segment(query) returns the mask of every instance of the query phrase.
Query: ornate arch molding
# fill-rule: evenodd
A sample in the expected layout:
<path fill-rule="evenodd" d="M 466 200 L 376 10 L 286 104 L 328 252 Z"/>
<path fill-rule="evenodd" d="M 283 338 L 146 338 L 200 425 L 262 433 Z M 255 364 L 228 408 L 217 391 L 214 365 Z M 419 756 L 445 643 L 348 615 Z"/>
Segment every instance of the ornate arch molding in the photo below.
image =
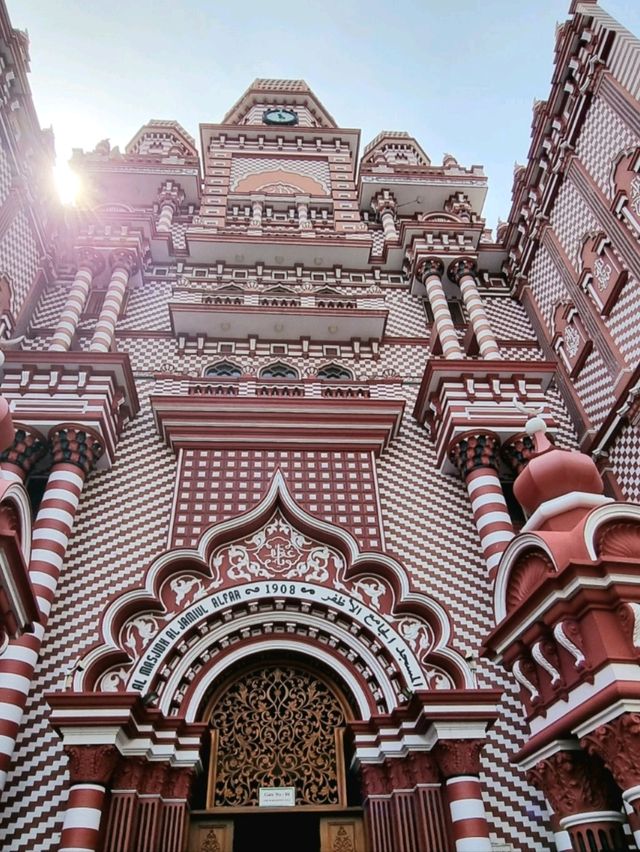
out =
<path fill-rule="evenodd" d="M 616 559 L 640 559 L 640 506 L 632 504 L 615 502 L 607 504 L 592 511 L 586 520 L 584 527 L 584 540 L 588 554 L 594 561 L 600 558 L 612 557 Z"/>
<path fill-rule="evenodd" d="M 6 507 L 15 518 L 15 531 L 25 566 L 29 564 L 31 549 L 32 514 L 29 498 L 24 485 L 18 482 L 9 482 L 5 480 L 0 480 L 0 512 Z"/>
<path fill-rule="evenodd" d="M 385 554 L 360 552 L 354 538 L 344 530 L 307 514 L 293 499 L 279 470 L 262 502 L 247 513 L 206 530 L 195 549 L 177 549 L 159 556 L 148 568 L 143 586 L 119 595 L 105 611 L 100 627 L 102 641 L 81 659 L 74 678 L 74 691 L 135 691 L 160 695 L 163 710 L 173 715 L 194 714 L 206 684 L 223 671 L 230 647 L 257 649 L 267 636 L 289 641 L 310 655 L 323 648 L 335 664 L 352 670 L 350 685 L 363 696 L 371 694 L 368 704 L 388 712 L 401 701 L 403 693 L 432 688 L 461 689 L 474 687 L 474 676 L 464 659 L 450 647 L 451 632 L 448 614 L 438 603 L 411 590 L 403 566 Z"/>
<path fill-rule="evenodd" d="M 505 550 L 497 572 L 494 590 L 494 613 L 496 624 L 500 624 L 547 576 L 559 572 L 552 552 L 546 542 L 540 536 L 530 533 L 525 533 L 514 539 Z"/>

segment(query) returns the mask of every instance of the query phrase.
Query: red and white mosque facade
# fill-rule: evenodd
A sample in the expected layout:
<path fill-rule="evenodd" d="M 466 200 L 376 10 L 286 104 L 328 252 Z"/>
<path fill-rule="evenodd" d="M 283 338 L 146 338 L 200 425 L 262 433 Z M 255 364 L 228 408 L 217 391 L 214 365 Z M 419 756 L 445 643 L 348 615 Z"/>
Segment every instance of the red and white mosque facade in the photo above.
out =
<path fill-rule="evenodd" d="M 450 154 L 437 166 L 407 132 L 382 132 L 359 153 L 360 131 L 341 129 L 303 80 L 256 80 L 220 122 L 200 126 L 200 147 L 176 121 L 149 121 L 121 152 L 105 141 L 73 158 L 90 200 L 72 215 L 57 208 L 46 187 L 53 142 L 38 126 L 28 86 L 28 42 L 0 8 L 0 344 L 3 356 L 0 410 L 0 836 L 3 850 L 82 852 L 509 852 L 513 850 L 631 850 L 640 847 L 640 341 L 637 328 L 640 269 L 640 44 L 595 2 L 573 0 L 568 21 L 558 28 L 551 93 L 535 106 L 528 163 L 515 169 L 512 210 L 494 238 L 481 217 L 487 185 L 481 166 L 463 167 Z"/>

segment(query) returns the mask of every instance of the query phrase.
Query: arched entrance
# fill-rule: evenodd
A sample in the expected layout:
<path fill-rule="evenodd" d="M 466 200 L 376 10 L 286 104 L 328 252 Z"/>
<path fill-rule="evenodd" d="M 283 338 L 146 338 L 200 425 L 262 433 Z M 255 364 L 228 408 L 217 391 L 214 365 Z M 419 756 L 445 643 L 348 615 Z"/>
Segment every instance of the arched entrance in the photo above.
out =
<path fill-rule="evenodd" d="M 211 689 L 201 718 L 209 724 L 209 737 L 202 754 L 205 771 L 194 790 L 190 844 L 191 852 L 254 852 L 259 837 L 259 849 L 283 852 L 333 852 L 336 848 L 348 852 L 365 852 L 359 781 L 348 773 L 351 755 L 345 737 L 348 722 L 354 718 L 354 702 L 332 674 L 296 655 L 264 654 L 244 662 Z"/>

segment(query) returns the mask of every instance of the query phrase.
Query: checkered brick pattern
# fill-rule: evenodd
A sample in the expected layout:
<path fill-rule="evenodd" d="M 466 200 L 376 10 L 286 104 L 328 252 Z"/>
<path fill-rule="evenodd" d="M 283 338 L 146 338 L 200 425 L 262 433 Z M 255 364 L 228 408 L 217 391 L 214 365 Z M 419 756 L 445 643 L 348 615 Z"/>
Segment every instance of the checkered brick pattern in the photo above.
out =
<path fill-rule="evenodd" d="M 185 235 L 188 225 L 185 223 L 176 222 L 171 224 L 170 230 L 174 248 L 177 249 L 186 249 L 186 244 Z"/>
<path fill-rule="evenodd" d="M 558 301 L 568 298 L 567 292 L 557 272 L 552 259 L 544 246 L 539 246 L 534 259 L 529 276 L 529 283 L 533 294 L 538 304 L 546 325 L 550 329 L 552 325 L 553 311 Z"/>
<path fill-rule="evenodd" d="M 615 401 L 612 391 L 611 377 L 605 365 L 599 352 L 594 348 L 588 357 L 581 371 L 575 380 L 575 386 L 584 407 L 594 427 L 599 427 L 610 411 Z"/>
<path fill-rule="evenodd" d="M 0 143 L 0 203 L 2 203 L 7 196 L 11 188 L 12 182 L 12 178 L 11 165 L 9 157 L 3 146 Z"/>
<path fill-rule="evenodd" d="M 119 331 L 136 330 L 171 331 L 171 325 L 168 304 L 172 299 L 172 290 L 170 281 L 151 280 L 137 286 L 130 287 L 124 315 L 119 319 L 117 327 Z"/>
<path fill-rule="evenodd" d="M 11 309 L 15 317 L 18 315 L 26 297 L 34 281 L 38 265 L 38 248 L 32 233 L 29 221 L 25 213 L 18 212 L 0 243 L 0 274 L 6 274 L 12 283 Z"/>
<path fill-rule="evenodd" d="M 72 280 L 65 281 L 60 279 L 45 289 L 44 289 L 39 299 L 31 321 L 31 328 L 45 327 L 54 328 L 60 317 L 70 290 L 72 285 Z"/>
<path fill-rule="evenodd" d="M 378 230 L 370 229 L 369 232 L 372 238 L 372 255 L 375 257 L 381 257 L 383 253 L 385 240 L 383 231 L 379 229 Z"/>
<path fill-rule="evenodd" d="M 638 144 L 638 139 L 612 108 L 602 98 L 597 98 L 590 107 L 576 146 L 576 153 L 592 176 L 595 182 L 608 198 L 613 198 L 612 175 L 615 161 L 619 153 L 633 144 Z"/>
<path fill-rule="evenodd" d="M 640 299 L 640 282 L 631 275 L 623 288 L 613 309 L 608 317 L 607 324 L 611 334 L 629 364 L 636 365 L 640 356 L 640 334 L 638 334 L 638 306 Z"/>
<path fill-rule="evenodd" d="M 230 190 L 234 192 L 239 181 L 250 175 L 275 170 L 281 170 L 303 175 L 312 178 L 320 183 L 328 194 L 330 193 L 330 181 L 329 168 L 326 160 L 301 158 L 293 159 L 282 157 L 266 158 L 235 155 L 232 160 L 230 174 Z"/>
<path fill-rule="evenodd" d="M 528 362 L 533 361 L 544 360 L 544 353 L 537 347 L 530 347 L 501 346 L 500 351 L 501 357 L 506 360 L 519 360 Z"/>
<path fill-rule="evenodd" d="M 561 187 L 551 213 L 550 224 L 574 268 L 578 271 L 580 249 L 585 235 L 598 227 L 598 222 L 584 201 L 578 189 L 570 181 L 565 180 Z"/>
<path fill-rule="evenodd" d="M 621 487 L 629 500 L 640 503 L 640 427 L 628 424 L 614 442 L 609 452 L 609 461 Z"/>
<path fill-rule="evenodd" d="M 263 498 L 277 469 L 281 471 L 295 500 L 309 513 L 350 530 L 364 550 L 380 550 L 381 542 L 372 455 L 365 452 L 338 452 L 235 450 L 222 451 L 186 450 L 183 454 L 177 485 L 177 507 L 172 533 L 174 546 L 195 546 L 200 535 L 208 527 L 249 510 Z"/>
<path fill-rule="evenodd" d="M 426 316 L 421 298 L 411 295 L 407 290 L 402 291 L 385 291 L 385 306 L 389 311 L 385 335 L 390 336 L 426 338 L 429 334 Z"/>
<path fill-rule="evenodd" d="M 379 488 L 387 551 L 395 555 L 404 563 L 416 588 L 431 596 L 449 609 L 454 627 L 455 647 L 464 654 L 477 654 L 483 638 L 493 625 L 492 594 L 466 489 L 459 478 L 438 473 L 435 468 L 435 453 L 425 430 L 417 425 L 410 413 L 414 404 L 413 394 L 409 394 L 401 433 L 378 463 Z M 487 785 L 486 806 L 494 840 L 521 851 L 550 848 L 551 843 L 540 795 L 510 763 L 510 759 L 526 739 L 526 729 L 515 686 L 498 667 L 479 659 L 478 678 L 481 686 L 504 689 L 500 720 L 490 733 L 483 759 L 483 778 Z"/>
<path fill-rule="evenodd" d="M 143 409 L 122 437 L 115 463 L 110 471 L 94 472 L 89 478 L 82 496 L 67 557 L 61 574 L 58 597 L 53 607 L 40 663 L 27 707 L 25 722 L 17 747 L 14 764 L 4 794 L 4 818 L 0 828 L 0 845 L 4 852 L 42 852 L 56 849 L 67 795 L 66 762 L 58 737 L 48 724 L 48 712 L 43 696 L 45 692 L 63 688 L 67 671 L 97 638 L 99 618 L 110 596 L 140 582 L 146 566 L 166 545 L 176 465 L 173 454 L 165 447 L 156 432 L 148 401 L 150 389 L 161 392 L 165 389 L 148 382 L 138 386 Z"/>
<path fill-rule="evenodd" d="M 482 301 L 494 335 L 500 340 L 535 340 L 536 336 L 525 310 L 521 304 L 515 301 L 509 296 L 489 296 L 482 294 Z"/>

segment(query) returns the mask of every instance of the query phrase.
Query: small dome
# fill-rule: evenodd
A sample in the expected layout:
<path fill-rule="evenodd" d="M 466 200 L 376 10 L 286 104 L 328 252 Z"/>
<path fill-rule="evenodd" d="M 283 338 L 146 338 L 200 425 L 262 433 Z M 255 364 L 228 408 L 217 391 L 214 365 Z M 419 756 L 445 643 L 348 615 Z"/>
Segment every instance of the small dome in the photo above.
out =
<path fill-rule="evenodd" d="M 526 467 L 514 482 L 513 490 L 517 500 L 528 514 L 532 514 L 542 503 L 573 492 L 603 494 L 603 483 L 595 464 L 589 456 L 579 452 L 559 449 L 550 443 L 542 429 L 535 429 L 532 434 L 535 444 L 535 451 Z M 536 426 L 543 421 L 537 419 Z"/>

